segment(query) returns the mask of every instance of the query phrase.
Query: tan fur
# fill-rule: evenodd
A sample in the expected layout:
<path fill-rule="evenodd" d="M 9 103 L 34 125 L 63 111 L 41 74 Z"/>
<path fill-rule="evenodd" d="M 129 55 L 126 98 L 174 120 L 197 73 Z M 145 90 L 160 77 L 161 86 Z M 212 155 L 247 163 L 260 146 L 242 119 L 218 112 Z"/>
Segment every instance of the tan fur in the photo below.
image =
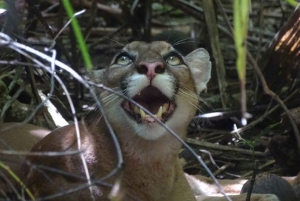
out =
<path fill-rule="evenodd" d="M 11 151 L 11 154 L 7 153 L 8 154 L 0 154 L 1 163 L 2 162 L 7 165 L 13 170 L 18 170 L 20 166 L 24 161 L 24 156 L 26 155 L 21 155 L 17 153 L 13 155 L 13 151 L 18 151 L 29 152 L 32 147 L 35 144 L 51 132 L 50 130 L 36 126 L 28 124 L 23 125 L 16 123 L 4 123 L 0 125 L 0 150 L 3 150 L 7 152 Z"/>
<path fill-rule="evenodd" d="M 9 170 L 17 175 L 21 175 L 22 170 L 20 169 L 21 165 L 25 162 L 26 152 L 29 152 L 32 147 L 35 144 L 52 131 L 36 126 L 28 124 L 23 125 L 19 123 L 2 123 L 0 126 L 0 161 L 2 165 L 9 167 Z M 15 179 L 6 169 L 2 168 L 0 170 L 2 179 L 0 181 L 0 188 L 2 192 L 9 191 L 10 187 L 6 183 L 15 181 Z M 22 156 L 20 152 L 25 153 Z"/>
<path fill-rule="evenodd" d="M 23 181 L 36 198 L 41 198 L 56 195 L 49 200 L 91 200 L 91 189 L 94 199 L 103 201 L 107 200 L 112 186 L 121 183 L 119 194 L 125 194 L 124 201 L 138 200 L 147 201 L 168 201 L 225 200 L 225 197 L 218 197 L 219 191 L 210 179 L 203 177 L 197 177 L 185 176 L 178 158 L 181 145 L 168 131 L 156 122 L 152 123 L 143 122 L 138 123 L 128 116 L 121 105 L 124 100 L 116 95 L 97 89 L 107 117 L 119 141 L 124 161 L 124 168 L 102 182 L 100 178 L 110 173 L 119 164 L 114 143 L 102 116 L 98 113 L 84 119 L 79 125 L 81 145 L 81 151 L 87 164 L 92 183 L 96 182 L 90 189 L 88 188 L 82 161 L 79 153 L 75 154 L 65 154 L 69 151 L 75 151 L 79 148 L 74 125 L 67 126 L 53 131 L 32 148 L 31 152 L 55 152 L 66 153 L 62 156 L 28 156 L 27 160 L 32 163 L 24 166 Z M 133 97 L 150 84 L 150 79 L 138 69 L 141 62 L 148 63 L 162 62 L 164 72 L 156 72 L 155 78 L 151 81 L 151 85 L 160 90 L 163 94 L 177 104 L 172 116 L 164 123 L 184 139 L 186 135 L 187 126 L 195 114 L 198 103 L 198 94 L 207 89 L 206 85 L 210 77 L 210 65 L 208 53 L 202 49 L 198 49 L 183 58 L 181 64 L 174 66 L 168 64 L 165 57 L 169 52 L 174 51 L 172 46 L 164 42 L 154 42 L 149 44 L 141 42 L 134 42 L 124 47 L 123 51 L 131 55 L 133 61 L 126 65 L 121 65 L 116 62 L 118 57 L 114 58 L 110 66 L 105 70 L 99 70 L 94 72 L 91 77 L 97 83 L 101 83 L 119 92 L 124 92 L 124 87 L 129 98 Z M 253 195 L 251 200 L 263 201 L 272 200 L 279 200 L 273 195 Z M 239 193 L 238 188 L 234 190 L 230 185 L 241 185 L 229 180 L 224 186 L 224 190 L 230 193 Z M 245 201 L 245 195 L 231 196 L 234 201 Z M 216 197 L 207 197 L 212 195 Z"/>

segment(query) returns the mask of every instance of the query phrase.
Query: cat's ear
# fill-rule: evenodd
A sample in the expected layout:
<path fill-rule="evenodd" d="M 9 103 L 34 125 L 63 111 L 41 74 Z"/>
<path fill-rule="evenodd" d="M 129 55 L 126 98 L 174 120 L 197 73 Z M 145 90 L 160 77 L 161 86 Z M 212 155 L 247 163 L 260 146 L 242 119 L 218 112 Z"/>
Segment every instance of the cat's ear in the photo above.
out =
<path fill-rule="evenodd" d="M 188 63 L 191 73 L 192 76 L 196 85 L 197 94 L 199 94 L 204 91 L 206 91 L 207 87 L 206 86 L 211 76 L 211 66 L 210 57 L 208 53 L 205 49 L 201 48 L 199 48 L 188 54 L 185 58 L 187 63 Z"/>

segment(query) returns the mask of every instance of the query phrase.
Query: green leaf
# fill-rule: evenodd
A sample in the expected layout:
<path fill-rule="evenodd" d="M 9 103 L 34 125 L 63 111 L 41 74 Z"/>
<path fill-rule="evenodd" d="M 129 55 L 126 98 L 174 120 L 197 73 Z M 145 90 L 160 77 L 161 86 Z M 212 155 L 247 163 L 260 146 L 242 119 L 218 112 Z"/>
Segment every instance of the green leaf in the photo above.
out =
<path fill-rule="evenodd" d="M 66 11 L 67 11 L 68 17 L 72 20 L 71 23 L 72 27 L 74 31 L 75 36 L 78 42 L 79 48 L 81 52 L 84 62 L 88 70 L 92 70 L 92 64 L 89 53 L 88 54 L 88 49 L 81 31 L 80 27 L 76 18 L 75 16 L 74 18 L 74 12 L 69 0 L 63 0 L 62 2 Z"/>
<path fill-rule="evenodd" d="M 295 7 L 299 4 L 297 0 L 286 0 L 286 2 L 287 2 L 291 5 Z"/>

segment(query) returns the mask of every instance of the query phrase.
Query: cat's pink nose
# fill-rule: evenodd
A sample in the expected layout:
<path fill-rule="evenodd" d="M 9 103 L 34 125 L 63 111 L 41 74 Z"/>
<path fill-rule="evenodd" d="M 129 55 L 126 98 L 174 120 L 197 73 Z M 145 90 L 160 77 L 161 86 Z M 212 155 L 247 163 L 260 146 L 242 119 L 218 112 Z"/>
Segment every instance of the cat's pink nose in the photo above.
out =
<path fill-rule="evenodd" d="M 155 77 L 157 73 L 162 73 L 166 70 L 165 69 L 162 62 L 156 61 L 158 62 L 140 62 L 138 66 L 137 71 L 141 74 L 146 74 L 147 78 L 151 80 Z"/>

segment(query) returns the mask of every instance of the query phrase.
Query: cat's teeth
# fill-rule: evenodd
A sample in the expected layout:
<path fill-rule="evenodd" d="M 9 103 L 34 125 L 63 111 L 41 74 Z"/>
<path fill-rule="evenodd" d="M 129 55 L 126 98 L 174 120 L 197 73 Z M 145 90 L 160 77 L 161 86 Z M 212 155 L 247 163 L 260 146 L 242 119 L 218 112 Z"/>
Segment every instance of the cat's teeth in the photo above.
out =
<path fill-rule="evenodd" d="M 163 111 L 163 109 L 161 105 L 156 115 L 158 119 L 161 119 Z"/>
<path fill-rule="evenodd" d="M 146 117 L 146 115 L 144 111 L 140 108 L 139 107 L 139 112 L 141 116 L 142 119 Z"/>
<path fill-rule="evenodd" d="M 158 111 L 156 115 L 153 116 L 157 118 L 159 119 L 162 119 L 162 115 L 166 110 L 166 109 L 168 106 L 168 104 L 164 104 L 164 106 L 160 106 Z M 141 118 L 147 118 L 152 116 L 146 114 L 142 109 L 137 106 L 134 107 L 134 112 L 141 115 Z"/>
<path fill-rule="evenodd" d="M 139 107 L 137 106 L 134 107 L 134 112 L 136 113 L 140 113 Z"/>
<path fill-rule="evenodd" d="M 162 112 L 165 113 L 168 109 L 169 105 L 170 104 L 166 103 L 163 105 Z"/>

